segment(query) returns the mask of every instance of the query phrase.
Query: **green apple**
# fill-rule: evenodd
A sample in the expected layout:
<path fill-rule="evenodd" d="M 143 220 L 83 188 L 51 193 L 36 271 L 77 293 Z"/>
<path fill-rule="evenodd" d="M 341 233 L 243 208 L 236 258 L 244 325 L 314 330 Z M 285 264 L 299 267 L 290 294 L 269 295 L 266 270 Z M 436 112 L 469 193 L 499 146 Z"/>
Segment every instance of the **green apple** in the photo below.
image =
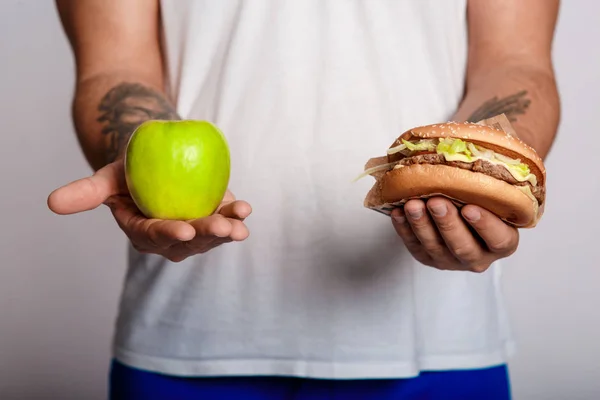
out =
<path fill-rule="evenodd" d="M 140 125 L 133 133 L 128 143 L 125 158 L 125 176 L 130 195 L 141 212 L 148 218 L 179 220 L 195 219 L 211 215 L 217 208 L 224 197 L 228 186 L 230 175 L 230 154 L 228 144 L 222 132 L 210 122 L 190 120 L 174 121 L 150 120 Z"/>

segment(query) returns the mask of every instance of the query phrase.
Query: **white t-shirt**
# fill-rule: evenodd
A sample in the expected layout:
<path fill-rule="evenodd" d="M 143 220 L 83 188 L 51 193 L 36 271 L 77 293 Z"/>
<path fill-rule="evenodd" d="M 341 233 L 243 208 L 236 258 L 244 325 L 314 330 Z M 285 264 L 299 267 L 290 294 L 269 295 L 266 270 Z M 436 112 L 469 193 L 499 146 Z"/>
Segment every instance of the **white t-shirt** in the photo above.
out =
<path fill-rule="evenodd" d="M 467 51 L 466 0 L 163 0 L 164 47 L 170 92 L 181 117 L 214 121 L 224 132 L 230 144 L 232 157 L 231 191 L 251 204 L 254 212 L 246 221 L 252 235 L 244 242 L 228 244 L 175 265 L 158 256 L 131 254 L 116 330 L 114 355 L 122 362 L 143 369 L 177 375 L 198 376 L 249 374 L 286 375 L 328 378 L 406 377 L 428 370 L 484 367 L 505 362 L 511 343 L 501 296 L 498 265 L 482 274 L 440 271 L 414 262 L 394 230 L 389 218 L 363 207 L 363 199 L 373 183 L 371 176 L 353 183 L 368 158 L 381 155 L 401 132 L 416 125 L 447 121 L 457 109 L 463 94 Z"/>

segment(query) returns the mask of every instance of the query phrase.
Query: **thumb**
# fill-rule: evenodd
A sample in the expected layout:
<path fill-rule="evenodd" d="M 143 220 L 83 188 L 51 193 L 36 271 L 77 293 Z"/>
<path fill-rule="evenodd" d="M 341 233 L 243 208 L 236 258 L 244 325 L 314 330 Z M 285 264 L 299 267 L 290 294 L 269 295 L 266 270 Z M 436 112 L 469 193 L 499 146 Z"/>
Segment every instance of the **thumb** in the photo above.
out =
<path fill-rule="evenodd" d="M 124 192 L 126 187 L 122 160 L 107 165 L 99 170 L 92 176 L 77 180 L 55 190 L 49 195 L 47 202 L 48 206 L 53 212 L 63 215 L 76 213 L 94 209 L 101 205 L 111 196 Z"/>

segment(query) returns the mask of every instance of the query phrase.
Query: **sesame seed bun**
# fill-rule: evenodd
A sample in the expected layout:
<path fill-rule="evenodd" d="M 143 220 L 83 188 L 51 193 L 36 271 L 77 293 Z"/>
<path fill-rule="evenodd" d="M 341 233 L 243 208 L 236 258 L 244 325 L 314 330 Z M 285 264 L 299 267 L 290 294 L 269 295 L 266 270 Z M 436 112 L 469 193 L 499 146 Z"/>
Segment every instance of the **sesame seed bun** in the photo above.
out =
<path fill-rule="evenodd" d="M 406 131 L 391 144 L 390 149 L 402 144 L 402 140 L 453 138 L 460 139 L 494 151 L 514 159 L 518 159 L 529 166 L 531 173 L 537 176 L 537 186 L 543 188 L 543 194 L 538 201 L 530 193 L 526 194 L 525 186 L 512 184 L 485 173 L 463 168 L 450 164 L 435 164 L 426 162 L 410 163 L 384 171 L 378 171 L 373 174 L 377 181 L 365 199 L 365 206 L 371 208 L 386 207 L 390 205 L 401 206 L 410 199 L 425 199 L 435 196 L 441 196 L 451 199 L 456 205 L 474 204 L 490 211 L 510 225 L 521 228 L 534 228 L 544 213 L 545 203 L 546 170 L 543 161 L 534 149 L 518 138 L 493 127 L 481 124 L 449 122 L 418 127 Z M 400 153 L 387 154 L 387 159 L 377 158 L 370 161 L 377 164 L 394 163 L 408 157 Z"/>

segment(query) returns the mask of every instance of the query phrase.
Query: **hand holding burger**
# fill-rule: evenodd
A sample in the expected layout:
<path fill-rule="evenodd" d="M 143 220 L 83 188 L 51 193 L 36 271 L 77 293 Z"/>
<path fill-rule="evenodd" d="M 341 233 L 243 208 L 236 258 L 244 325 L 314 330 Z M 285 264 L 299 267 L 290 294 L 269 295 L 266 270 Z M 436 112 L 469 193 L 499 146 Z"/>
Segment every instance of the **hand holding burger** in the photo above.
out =
<path fill-rule="evenodd" d="M 485 272 L 493 262 L 511 255 L 516 251 L 519 241 L 519 234 L 517 229 L 508 225 L 496 216 L 483 208 L 470 204 L 459 210 L 450 200 L 439 197 L 433 197 L 427 200 L 409 200 L 403 210 L 399 208 L 392 211 L 392 221 L 395 229 L 412 255 L 423 264 L 443 270 L 463 270 L 477 272 Z"/>
<path fill-rule="evenodd" d="M 366 173 L 378 178 L 365 201 L 365 206 L 391 215 L 394 227 L 411 253 L 421 263 L 441 269 L 483 272 L 495 261 L 516 252 L 519 240 L 518 228 L 534 228 L 542 215 L 545 203 L 545 168 L 542 160 L 533 149 L 516 137 L 494 127 L 479 124 L 451 122 L 414 128 L 404 133 L 389 148 L 385 159 L 373 159 L 367 165 Z"/>

